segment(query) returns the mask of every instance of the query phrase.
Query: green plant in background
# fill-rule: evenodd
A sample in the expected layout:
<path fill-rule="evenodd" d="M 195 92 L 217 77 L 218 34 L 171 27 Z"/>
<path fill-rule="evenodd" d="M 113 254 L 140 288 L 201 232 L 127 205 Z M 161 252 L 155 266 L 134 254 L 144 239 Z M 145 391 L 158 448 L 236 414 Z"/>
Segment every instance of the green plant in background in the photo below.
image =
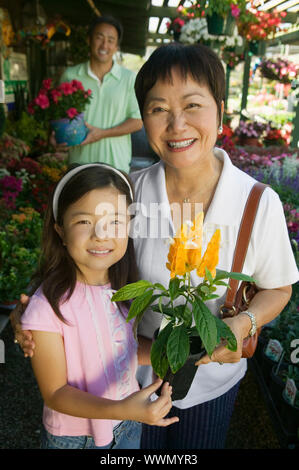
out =
<path fill-rule="evenodd" d="M 67 50 L 67 55 L 68 61 L 75 65 L 87 61 L 89 54 L 89 46 L 87 41 L 88 35 L 88 28 L 84 26 L 71 26 L 71 33 L 68 40 L 69 44 Z"/>
<path fill-rule="evenodd" d="M 40 254 L 40 250 L 39 246 L 42 229 L 42 220 L 40 214 L 31 208 L 21 208 L 19 212 L 12 214 L 5 224 L 7 229 L 0 231 L 0 302 L 14 301 L 19 298 L 20 294 L 27 291 L 31 278 L 37 267 Z"/>
<path fill-rule="evenodd" d="M 46 145 L 48 134 L 45 121 L 38 121 L 34 119 L 34 117 L 29 115 L 28 113 L 22 112 L 20 117 L 18 121 L 11 119 L 11 118 L 7 120 L 5 129 L 7 133 L 12 136 L 16 137 L 24 141 L 31 149 L 35 146 L 39 147 L 40 142 L 44 142 Z"/>

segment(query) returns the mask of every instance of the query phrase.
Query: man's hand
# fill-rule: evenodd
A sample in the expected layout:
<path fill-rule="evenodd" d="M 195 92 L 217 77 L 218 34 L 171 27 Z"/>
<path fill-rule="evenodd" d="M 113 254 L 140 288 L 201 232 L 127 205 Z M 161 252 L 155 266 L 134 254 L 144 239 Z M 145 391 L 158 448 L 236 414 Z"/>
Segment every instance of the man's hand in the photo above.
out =
<path fill-rule="evenodd" d="M 50 135 L 49 141 L 50 145 L 54 147 L 56 151 L 60 152 L 64 152 L 68 151 L 69 147 L 67 143 L 64 143 L 58 144 L 55 137 L 55 133 L 53 130 L 52 133 Z"/>
<path fill-rule="evenodd" d="M 26 294 L 21 294 L 20 301 L 10 315 L 10 319 L 12 327 L 14 331 L 15 340 L 20 346 L 23 350 L 25 357 L 32 357 L 34 353 L 33 351 L 35 347 L 35 345 L 32 339 L 32 335 L 31 331 L 27 330 L 22 330 L 21 322 L 21 318 L 22 314 L 25 310 L 29 302 L 29 298 Z"/>
<path fill-rule="evenodd" d="M 86 122 L 85 121 L 85 126 L 87 127 L 89 131 L 85 139 L 80 145 L 84 145 L 96 142 L 100 140 L 106 136 L 105 131 L 102 129 L 91 125 Z"/>

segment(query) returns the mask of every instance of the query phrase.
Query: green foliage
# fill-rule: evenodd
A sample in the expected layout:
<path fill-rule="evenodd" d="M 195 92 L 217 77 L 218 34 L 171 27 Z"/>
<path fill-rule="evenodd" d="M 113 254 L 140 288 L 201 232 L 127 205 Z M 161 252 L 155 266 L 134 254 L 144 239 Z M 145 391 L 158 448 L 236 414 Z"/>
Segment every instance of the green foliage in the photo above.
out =
<path fill-rule="evenodd" d="M 30 208 L 26 208 L 18 213 L 12 215 L 6 223 L 6 231 L 0 230 L 0 298 L 1 302 L 17 300 L 21 293 L 26 291 L 33 273 L 36 270 L 40 254 L 40 240 L 42 228 L 42 221 L 39 213 Z"/>
<path fill-rule="evenodd" d="M 226 347 L 235 352 L 237 348 L 236 338 L 228 326 L 221 319 L 214 316 L 204 302 L 213 298 L 218 297 L 215 293 L 217 285 L 227 285 L 222 279 L 232 278 L 241 280 L 254 281 L 251 277 L 238 273 L 234 273 L 218 270 L 215 277 L 206 269 L 206 276 L 202 283 L 195 287 L 190 285 L 189 272 L 181 278 L 176 276 L 170 280 L 168 289 L 159 283 L 154 284 L 143 280 L 128 285 L 118 290 L 112 297 L 112 301 L 121 301 L 133 299 L 128 315 L 127 322 L 134 318 L 139 321 L 149 306 L 153 311 L 160 312 L 164 318 L 164 324 L 152 346 L 151 353 L 151 361 L 155 373 L 163 379 L 169 367 L 174 374 L 185 364 L 189 354 L 191 337 L 195 335 L 200 337 L 203 345 L 210 357 L 217 345 L 224 339 L 227 343 Z M 180 300 L 180 305 L 174 305 L 174 301 Z"/>
<path fill-rule="evenodd" d="M 35 120 L 33 116 L 31 116 L 25 112 L 22 112 L 20 119 L 16 121 L 12 119 L 8 119 L 6 122 L 6 126 L 5 131 L 10 135 L 18 138 L 24 141 L 31 148 L 36 144 L 38 140 L 46 141 L 48 136 L 47 129 L 45 125 L 45 121 L 39 121 Z"/>

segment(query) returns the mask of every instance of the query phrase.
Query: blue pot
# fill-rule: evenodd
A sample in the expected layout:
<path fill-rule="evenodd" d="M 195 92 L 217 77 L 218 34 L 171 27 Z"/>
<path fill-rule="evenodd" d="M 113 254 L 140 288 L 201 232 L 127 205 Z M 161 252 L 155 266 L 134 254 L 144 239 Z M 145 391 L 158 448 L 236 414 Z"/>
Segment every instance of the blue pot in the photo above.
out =
<path fill-rule="evenodd" d="M 69 146 L 79 145 L 85 138 L 88 132 L 88 130 L 84 123 L 84 114 L 82 113 L 75 118 L 71 120 L 66 118 L 53 121 L 50 123 L 52 128 L 55 132 L 55 136 L 57 144 L 65 143 Z"/>

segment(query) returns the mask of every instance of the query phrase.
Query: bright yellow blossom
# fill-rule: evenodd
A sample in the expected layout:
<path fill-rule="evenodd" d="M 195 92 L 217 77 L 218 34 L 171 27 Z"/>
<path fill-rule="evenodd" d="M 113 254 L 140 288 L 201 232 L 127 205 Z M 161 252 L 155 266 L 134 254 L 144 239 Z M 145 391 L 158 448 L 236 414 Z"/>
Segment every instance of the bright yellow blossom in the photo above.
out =
<path fill-rule="evenodd" d="M 171 278 L 175 277 L 176 275 L 183 276 L 187 273 L 197 269 L 197 273 L 199 277 L 205 277 L 205 267 L 207 267 L 214 277 L 216 273 L 216 269 L 219 259 L 220 237 L 220 230 L 218 229 L 214 234 L 207 247 L 205 254 L 201 258 L 203 227 L 203 212 L 200 212 L 195 218 L 190 228 L 187 223 L 183 224 L 181 228 L 175 237 L 170 247 L 168 255 L 168 262 L 166 266 L 170 271 Z"/>

